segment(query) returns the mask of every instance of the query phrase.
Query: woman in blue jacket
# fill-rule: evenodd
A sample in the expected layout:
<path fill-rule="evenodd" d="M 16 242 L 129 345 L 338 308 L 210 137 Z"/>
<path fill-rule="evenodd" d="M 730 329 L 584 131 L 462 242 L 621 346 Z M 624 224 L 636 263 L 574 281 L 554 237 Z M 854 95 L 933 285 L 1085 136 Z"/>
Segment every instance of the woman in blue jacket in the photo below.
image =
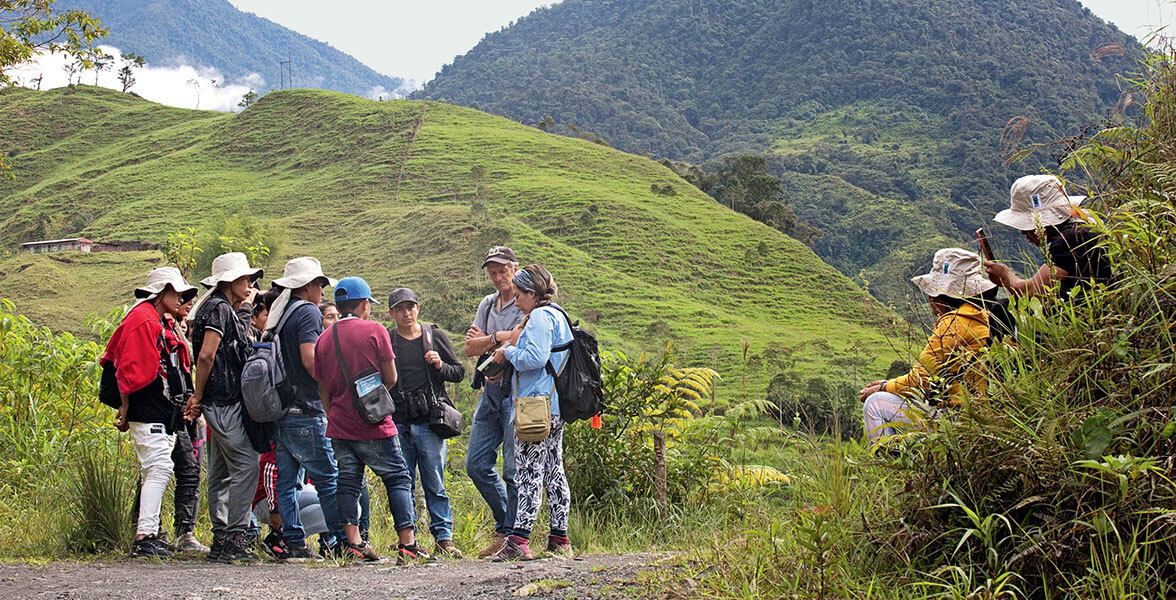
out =
<path fill-rule="evenodd" d="M 568 346 L 573 339 L 572 331 L 561 309 L 552 303 L 557 287 L 550 273 L 541 265 L 533 264 L 518 271 L 512 280 L 517 291 L 516 305 L 526 315 L 516 346 L 506 345 L 495 351 L 494 360 L 499 363 L 509 362 L 516 371 L 512 392 L 513 398 L 547 396 L 551 404 L 551 424 L 549 437 L 537 442 L 514 441 L 516 462 L 515 482 L 518 492 L 518 504 L 514 528 L 502 550 L 494 557 L 495 561 L 534 559 L 529 547 L 530 534 L 536 520 L 543 490 L 546 486 L 551 528 L 546 550 L 554 554 L 568 556 L 572 551 L 567 531 L 570 506 L 570 492 L 563 464 L 562 445 L 563 424 L 559 416 L 559 402 L 552 375 L 545 369 L 549 361 L 556 373 L 561 371 L 569 355 Z"/>

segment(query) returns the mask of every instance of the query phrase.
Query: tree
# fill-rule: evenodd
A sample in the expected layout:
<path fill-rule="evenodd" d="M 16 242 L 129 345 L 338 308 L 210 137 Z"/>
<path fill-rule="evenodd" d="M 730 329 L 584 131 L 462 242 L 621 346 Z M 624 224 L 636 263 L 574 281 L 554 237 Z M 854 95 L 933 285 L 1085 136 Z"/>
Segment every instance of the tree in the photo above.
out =
<path fill-rule="evenodd" d="M 258 95 L 256 91 L 251 89 L 246 93 L 244 94 L 237 106 L 243 109 L 247 109 L 257 101 Z"/>
<path fill-rule="evenodd" d="M 109 70 L 114 65 L 114 56 L 103 53 L 92 61 L 94 65 L 93 69 L 95 74 L 95 86 L 99 86 L 99 76 L 101 71 Z"/>
<path fill-rule="evenodd" d="M 201 85 L 199 80 L 195 78 L 187 80 L 187 83 L 194 88 L 196 95 L 196 101 L 195 108 L 198 110 L 200 101 L 200 89 Z"/>
<path fill-rule="evenodd" d="M 145 57 L 138 55 L 133 52 L 128 53 L 124 53 L 120 55 L 123 65 L 118 72 L 118 78 L 122 86 L 122 92 L 126 92 L 135 85 L 136 81 L 133 75 L 134 69 L 143 67 L 145 64 Z"/>

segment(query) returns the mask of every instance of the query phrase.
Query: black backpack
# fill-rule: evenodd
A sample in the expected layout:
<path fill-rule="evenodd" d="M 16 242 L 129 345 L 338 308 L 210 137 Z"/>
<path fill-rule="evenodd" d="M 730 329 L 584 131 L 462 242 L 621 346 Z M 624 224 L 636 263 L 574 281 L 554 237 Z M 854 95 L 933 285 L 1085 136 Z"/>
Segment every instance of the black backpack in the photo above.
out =
<path fill-rule="evenodd" d="M 552 348 L 552 352 L 570 350 L 562 370 L 557 373 L 549 360 L 545 367 L 547 372 L 554 377 L 559 398 L 560 420 L 567 423 L 588 419 L 601 413 L 604 408 L 600 360 L 597 341 L 593 334 L 579 327 L 579 321 L 573 323 L 567 313 L 561 307 L 553 305 L 551 307 L 559 310 L 567 321 L 573 335 L 572 341 Z"/>

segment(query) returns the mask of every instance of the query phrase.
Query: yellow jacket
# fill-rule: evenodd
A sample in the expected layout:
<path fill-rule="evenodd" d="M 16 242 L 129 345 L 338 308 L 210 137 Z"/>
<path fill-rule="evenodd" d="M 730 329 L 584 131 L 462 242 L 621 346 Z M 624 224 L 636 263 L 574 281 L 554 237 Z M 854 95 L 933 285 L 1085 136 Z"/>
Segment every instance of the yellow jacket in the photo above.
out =
<path fill-rule="evenodd" d="M 942 394 L 936 392 L 937 383 L 950 384 L 948 395 L 950 399 L 949 404 L 958 404 L 965 395 L 976 396 L 985 394 L 987 381 L 985 370 L 977 354 L 986 347 L 990 333 L 988 315 L 985 311 L 965 302 L 959 309 L 945 314 L 937 320 L 935 328 L 917 362 L 907 374 L 886 383 L 884 390 L 899 395 L 929 401 Z"/>

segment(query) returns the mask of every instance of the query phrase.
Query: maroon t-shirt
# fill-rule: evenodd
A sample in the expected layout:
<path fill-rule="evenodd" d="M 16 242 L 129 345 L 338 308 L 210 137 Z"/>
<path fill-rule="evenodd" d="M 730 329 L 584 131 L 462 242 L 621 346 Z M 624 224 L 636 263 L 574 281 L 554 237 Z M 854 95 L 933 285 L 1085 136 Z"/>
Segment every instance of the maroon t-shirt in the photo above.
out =
<path fill-rule="evenodd" d="M 327 388 L 330 401 L 326 437 L 353 440 L 370 440 L 387 438 L 397 434 L 397 430 L 390 415 L 377 425 L 370 425 L 363 420 L 355 409 L 349 383 L 343 374 L 335 348 L 334 333 L 337 329 L 348 370 L 352 376 L 369 368 L 381 369 L 381 363 L 393 361 L 395 357 L 387 330 L 378 323 L 350 317 L 339 321 L 321 335 L 315 345 L 314 379 Z"/>

